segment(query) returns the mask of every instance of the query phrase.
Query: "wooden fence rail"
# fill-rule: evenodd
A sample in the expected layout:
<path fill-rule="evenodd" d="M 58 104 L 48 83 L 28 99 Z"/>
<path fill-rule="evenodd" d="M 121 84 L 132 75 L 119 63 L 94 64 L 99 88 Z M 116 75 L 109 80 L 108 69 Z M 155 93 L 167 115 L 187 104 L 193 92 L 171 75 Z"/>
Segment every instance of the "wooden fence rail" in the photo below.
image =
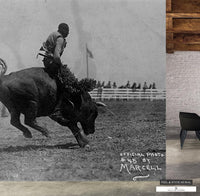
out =
<path fill-rule="evenodd" d="M 165 100 L 166 98 L 166 91 L 162 89 L 146 89 L 145 91 L 142 89 L 135 89 L 137 90 L 129 89 L 124 89 L 114 88 L 116 89 L 110 88 L 105 88 L 101 89 L 94 89 L 94 90 L 90 92 L 91 97 L 96 100 L 131 100 L 136 99 L 143 100 L 141 99 L 158 100 L 158 99 Z"/>

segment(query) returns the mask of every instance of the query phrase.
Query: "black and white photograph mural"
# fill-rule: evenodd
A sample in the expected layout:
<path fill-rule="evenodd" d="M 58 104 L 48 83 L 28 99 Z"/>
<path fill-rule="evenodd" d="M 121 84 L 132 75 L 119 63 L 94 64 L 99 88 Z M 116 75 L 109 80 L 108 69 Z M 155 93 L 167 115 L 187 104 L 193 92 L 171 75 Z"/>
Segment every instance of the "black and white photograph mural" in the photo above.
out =
<path fill-rule="evenodd" d="M 165 178 L 165 62 L 165 0 L 56 0 L 0 0 L 1 5 L 0 10 L 0 63 L 1 67 L 0 88 L 1 113 L 0 122 L 0 180 L 17 181 L 114 181 L 153 181 Z"/>

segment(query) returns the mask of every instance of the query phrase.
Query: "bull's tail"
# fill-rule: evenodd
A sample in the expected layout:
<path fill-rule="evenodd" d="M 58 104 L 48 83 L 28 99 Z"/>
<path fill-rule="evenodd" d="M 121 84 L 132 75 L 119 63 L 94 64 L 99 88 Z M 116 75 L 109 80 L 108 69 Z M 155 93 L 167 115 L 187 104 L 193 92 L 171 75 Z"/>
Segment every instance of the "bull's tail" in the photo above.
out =
<path fill-rule="evenodd" d="M 5 61 L 1 58 L 0 59 L 0 76 L 4 75 L 6 73 L 7 69 L 7 65 Z"/>

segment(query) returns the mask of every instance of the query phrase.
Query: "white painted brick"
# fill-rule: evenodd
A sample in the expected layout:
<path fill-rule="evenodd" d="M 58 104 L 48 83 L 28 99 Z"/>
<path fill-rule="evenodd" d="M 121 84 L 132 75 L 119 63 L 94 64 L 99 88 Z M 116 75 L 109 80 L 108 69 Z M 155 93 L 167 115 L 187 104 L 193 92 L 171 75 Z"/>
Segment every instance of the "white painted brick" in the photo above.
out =
<path fill-rule="evenodd" d="M 179 121 L 179 112 L 181 111 L 190 112 L 194 112 L 200 115 L 200 52 L 176 52 L 173 54 L 167 54 L 166 80 L 166 120 L 167 126 L 180 126 Z"/>

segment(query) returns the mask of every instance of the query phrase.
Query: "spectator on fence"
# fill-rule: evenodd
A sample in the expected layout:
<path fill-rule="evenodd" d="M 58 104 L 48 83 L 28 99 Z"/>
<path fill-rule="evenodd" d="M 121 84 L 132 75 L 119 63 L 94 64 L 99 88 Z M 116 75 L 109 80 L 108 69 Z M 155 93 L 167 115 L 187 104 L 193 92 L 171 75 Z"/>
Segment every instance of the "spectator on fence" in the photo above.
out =
<path fill-rule="evenodd" d="M 115 88 L 117 88 L 116 82 L 113 82 L 113 83 L 112 87 Z"/>
<path fill-rule="evenodd" d="M 107 86 L 106 84 L 105 88 L 111 88 L 111 81 L 108 81 Z"/>
<path fill-rule="evenodd" d="M 153 83 L 152 88 L 152 89 L 156 89 L 156 87 L 155 83 Z"/>
<path fill-rule="evenodd" d="M 143 90 L 145 94 L 146 89 L 148 89 L 147 83 L 145 82 L 144 81 Z"/>
<path fill-rule="evenodd" d="M 101 85 L 101 87 L 103 87 L 104 89 L 105 85 L 105 81 L 103 81 Z"/>
<path fill-rule="evenodd" d="M 130 82 L 128 80 L 127 83 L 125 86 L 125 88 L 130 88 Z"/>
<path fill-rule="evenodd" d="M 150 84 L 148 89 L 152 89 L 152 84 Z"/>
<path fill-rule="evenodd" d="M 136 88 L 137 89 L 141 89 L 141 85 L 140 82 Z"/>
<path fill-rule="evenodd" d="M 96 89 L 97 88 L 101 87 L 101 82 L 99 80 L 96 85 Z"/>
<path fill-rule="evenodd" d="M 109 89 L 110 87 L 111 89 L 111 81 L 109 81 L 107 85 Z"/>
<path fill-rule="evenodd" d="M 136 89 L 137 84 L 135 83 L 137 82 L 134 82 L 131 87 L 132 89 Z"/>
<path fill-rule="evenodd" d="M 131 88 L 133 92 L 136 91 L 136 85 L 138 85 L 134 82 L 132 86 L 131 87 Z"/>

